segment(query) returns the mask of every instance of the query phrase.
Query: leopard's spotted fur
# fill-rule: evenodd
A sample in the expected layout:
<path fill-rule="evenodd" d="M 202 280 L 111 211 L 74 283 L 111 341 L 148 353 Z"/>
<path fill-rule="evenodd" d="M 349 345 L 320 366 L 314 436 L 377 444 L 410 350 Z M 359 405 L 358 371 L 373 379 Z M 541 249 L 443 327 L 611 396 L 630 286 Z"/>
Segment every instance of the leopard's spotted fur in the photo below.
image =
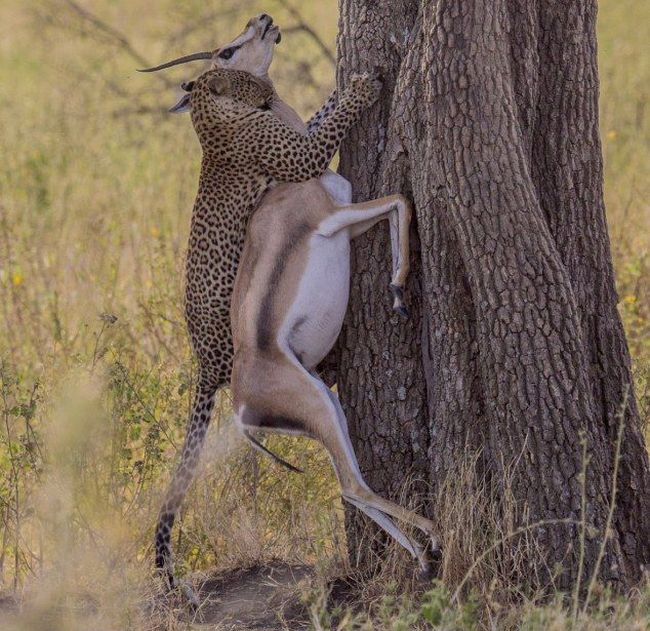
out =
<path fill-rule="evenodd" d="M 330 95 L 319 111 L 315 113 L 307 123 L 307 129 L 308 133 L 312 133 L 317 130 L 323 121 L 335 110 L 338 100 L 338 94 L 335 89 Z"/>
<path fill-rule="evenodd" d="M 298 182 L 319 176 L 324 172 L 346 132 L 362 111 L 377 99 L 378 83 L 366 76 L 357 76 L 342 94 L 336 107 L 307 135 L 302 135 L 282 123 L 267 106 L 275 93 L 271 85 L 244 72 L 218 69 L 205 72 L 193 85 L 190 102 L 192 121 L 203 150 L 199 189 L 193 211 L 186 268 L 186 317 L 192 343 L 199 365 L 198 383 L 181 459 L 160 514 L 156 535 L 156 565 L 166 571 L 170 584 L 174 585 L 170 541 L 175 515 L 195 473 L 217 390 L 229 383 L 233 354 L 229 312 L 231 297 L 244 240 L 247 222 L 267 188 L 275 181 Z"/>

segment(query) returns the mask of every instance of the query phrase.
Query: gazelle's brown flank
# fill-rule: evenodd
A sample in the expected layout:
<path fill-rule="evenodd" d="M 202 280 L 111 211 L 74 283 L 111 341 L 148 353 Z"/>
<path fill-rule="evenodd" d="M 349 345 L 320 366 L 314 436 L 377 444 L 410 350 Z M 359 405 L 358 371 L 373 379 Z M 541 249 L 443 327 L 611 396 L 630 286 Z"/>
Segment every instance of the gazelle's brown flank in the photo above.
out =
<path fill-rule="evenodd" d="M 430 559 L 422 546 L 408 538 L 392 519 L 400 519 L 422 530 L 437 548 L 430 520 L 374 494 L 363 479 L 349 436 L 346 418 L 337 397 L 316 374 L 316 367 L 331 349 L 340 331 L 348 302 L 350 241 L 384 219 L 389 219 L 393 263 L 392 278 L 393 308 L 400 314 L 406 315 L 402 294 L 408 272 L 410 205 L 400 194 L 358 204 L 336 204 L 317 180 L 299 184 L 281 184 L 266 194 L 263 203 L 251 219 L 232 299 L 231 315 L 235 354 L 231 384 L 237 423 L 244 434 L 271 432 L 303 435 L 320 441 L 328 451 L 342 489 L 343 497 L 368 515 L 417 558 L 424 573 L 431 574 Z"/>

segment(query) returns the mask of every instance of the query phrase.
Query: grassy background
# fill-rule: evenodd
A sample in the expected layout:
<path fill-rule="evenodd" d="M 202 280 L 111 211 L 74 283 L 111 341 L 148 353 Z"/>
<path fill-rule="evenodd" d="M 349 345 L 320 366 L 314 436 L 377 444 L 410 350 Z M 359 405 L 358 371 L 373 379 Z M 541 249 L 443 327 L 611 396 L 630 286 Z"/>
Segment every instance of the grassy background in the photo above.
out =
<path fill-rule="evenodd" d="M 0 0 L 0 543 L 0 588 L 36 589 L 34 617 L 55 611 L 51 628 L 73 629 L 78 621 L 65 610 L 71 593 L 92 593 L 116 629 L 129 626 L 148 577 L 151 533 L 159 500 L 183 436 L 194 372 L 182 316 L 181 277 L 190 214 L 198 175 L 199 147 L 186 116 L 169 116 L 163 111 L 175 101 L 179 82 L 198 72 L 197 66 L 154 76 L 136 74 L 134 68 L 184 53 L 212 48 L 236 35 L 250 16 L 265 10 L 286 30 L 271 72 L 279 92 L 305 116 L 316 109 L 333 85 L 333 68 L 312 36 L 300 28 L 301 20 L 280 1 L 192 0 L 79 0 L 79 4 L 58 0 Z M 276 556 L 327 566 L 341 561 L 342 516 L 337 488 L 326 457 L 315 445 L 283 439 L 276 448 L 308 473 L 294 477 L 255 457 L 229 430 L 227 393 L 211 432 L 205 467 L 183 514 L 176 547 L 180 571 L 252 563 Z M 637 394 L 646 420 L 650 406 L 650 244 L 648 120 L 650 5 L 631 0 L 605 0 L 600 3 L 601 124 L 606 166 L 605 194 L 623 316 L 634 361 Z M 335 46 L 337 13 L 335 0 L 298 4 L 302 18 L 332 51 Z M 105 585 L 100 595 L 92 585 Z"/>

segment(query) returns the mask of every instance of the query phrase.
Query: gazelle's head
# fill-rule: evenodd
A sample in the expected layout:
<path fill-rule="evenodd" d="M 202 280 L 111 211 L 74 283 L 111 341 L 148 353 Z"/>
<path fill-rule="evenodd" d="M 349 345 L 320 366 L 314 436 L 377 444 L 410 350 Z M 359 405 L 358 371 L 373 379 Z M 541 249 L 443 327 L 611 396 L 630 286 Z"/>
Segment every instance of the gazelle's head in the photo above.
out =
<path fill-rule="evenodd" d="M 281 33 L 279 27 L 274 25 L 272 17 L 266 14 L 261 14 L 250 20 L 241 34 L 231 42 L 213 52 L 212 67 L 246 71 L 256 76 L 262 77 L 266 76 L 273 58 L 274 48 L 281 40 Z"/>
<path fill-rule="evenodd" d="M 141 70 L 144 72 L 152 72 L 196 60 L 212 60 L 211 68 L 219 68 L 244 71 L 259 77 L 266 77 L 274 52 L 274 46 L 281 42 L 281 33 L 279 27 L 274 24 L 270 15 L 260 14 L 249 21 L 241 34 L 227 44 L 212 51 L 194 53 L 167 62 L 155 67 Z"/>

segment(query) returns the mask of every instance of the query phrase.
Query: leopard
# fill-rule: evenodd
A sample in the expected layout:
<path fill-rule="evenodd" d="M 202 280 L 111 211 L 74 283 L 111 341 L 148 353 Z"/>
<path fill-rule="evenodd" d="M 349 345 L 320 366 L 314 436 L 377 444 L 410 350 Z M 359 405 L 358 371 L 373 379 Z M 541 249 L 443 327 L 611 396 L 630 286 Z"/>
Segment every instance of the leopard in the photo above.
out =
<path fill-rule="evenodd" d="M 170 589 L 177 586 L 172 563 L 171 534 L 177 512 L 195 475 L 218 391 L 229 384 L 233 360 L 233 348 L 230 327 L 230 302 L 244 243 L 248 221 L 266 191 L 281 182 L 303 182 L 323 174 L 349 129 L 377 99 L 381 86 L 379 79 L 368 74 L 355 75 L 332 103 L 326 104 L 327 112 L 309 134 L 302 134 L 280 120 L 270 107 L 276 91 L 268 80 L 239 70 L 211 69 L 183 87 L 189 94 L 191 120 L 202 150 L 198 190 L 192 213 L 185 269 L 185 316 L 192 347 L 198 363 L 198 376 L 184 444 L 178 466 L 173 476 L 159 515 L 155 538 L 155 566 L 166 576 Z"/>

